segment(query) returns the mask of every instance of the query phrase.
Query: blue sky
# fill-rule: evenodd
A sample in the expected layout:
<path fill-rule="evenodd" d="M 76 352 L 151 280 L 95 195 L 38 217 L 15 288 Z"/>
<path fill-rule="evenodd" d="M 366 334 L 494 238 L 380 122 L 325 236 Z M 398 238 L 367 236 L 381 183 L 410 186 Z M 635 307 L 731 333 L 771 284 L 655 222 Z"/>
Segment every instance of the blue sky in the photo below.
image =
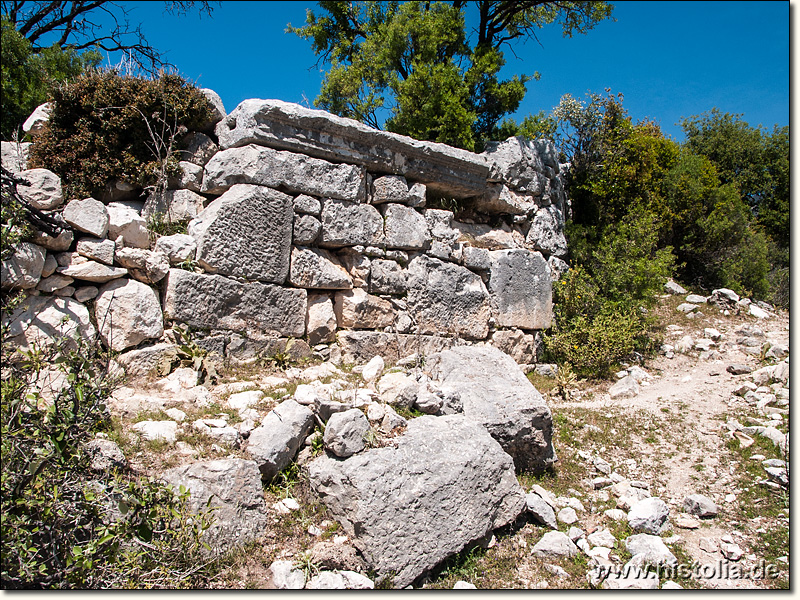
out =
<path fill-rule="evenodd" d="M 786 1 L 728 2 L 614 2 L 616 22 L 604 21 L 586 35 L 563 39 L 557 27 L 541 30 L 539 45 L 534 40 L 515 46 L 516 56 L 507 51 L 507 74 L 540 72 L 542 80 L 529 82 L 526 97 L 515 117 L 520 120 L 527 114 L 551 109 L 566 92 L 582 99 L 588 91 L 602 93 L 605 88 L 624 93 L 624 105 L 635 120 L 650 118 L 658 122 L 666 134 L 679 141 L 683 139 L 679 118 L 699 114 L 716 107 L 725 112 L 741 114 L 748 123 L 767 127 L 789 125 L 790 3 Z M 284 32 L 287 22 L 297 26 L 304 24 L 306 7 L 319 11 L 315 2 L 245 2 L 223 1 L 210 17 L 191 14 L 180 17 L 164 14 L 164 2 L 121 2 L 130 9 L 130 22 L 141 23 L 146 36 L 186 78 L 220 93 L 228 113 L 246 98 L 275 98 L 304 104 L 313 103 L 323 79 L 308 41 Z M 119 57 L 108 57 L 113 64 Z"/>

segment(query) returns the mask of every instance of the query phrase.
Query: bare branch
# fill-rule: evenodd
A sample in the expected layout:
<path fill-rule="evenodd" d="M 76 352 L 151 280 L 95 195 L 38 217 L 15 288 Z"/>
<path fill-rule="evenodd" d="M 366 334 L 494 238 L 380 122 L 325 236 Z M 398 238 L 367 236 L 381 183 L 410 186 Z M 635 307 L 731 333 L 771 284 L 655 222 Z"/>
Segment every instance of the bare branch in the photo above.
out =
<path fill-rule="evenodd" d="M 30 42 L 34 53 L 38 53 L 51 44 L 43 42 L 52 35 L 56 36 L 56 45 L 81 50 L 95 47 L 108 52 L 127 51 L 138 66 L 148 73 L 155 73 L 160 67 L 170 66 L 161 60 L 161 53 L 151 46 L 142 32 L 141 25 L 132 26 L 128 20 L 129 10 L 121 4 L 110 0 L 77 0 L 73 1 L 45 0 L 28 1 L 22 0 L 3 0 L 0 4 L 1 11 L 15 26 L 20 34 Z M 182 16 L 196 7 L 200 14 L 212 15 L 214 3 L 206 1 L 165 1 L 165 12 Z M 110 18 L 111 26 L 103 25 L 97 17 L 103 15 Z"/>

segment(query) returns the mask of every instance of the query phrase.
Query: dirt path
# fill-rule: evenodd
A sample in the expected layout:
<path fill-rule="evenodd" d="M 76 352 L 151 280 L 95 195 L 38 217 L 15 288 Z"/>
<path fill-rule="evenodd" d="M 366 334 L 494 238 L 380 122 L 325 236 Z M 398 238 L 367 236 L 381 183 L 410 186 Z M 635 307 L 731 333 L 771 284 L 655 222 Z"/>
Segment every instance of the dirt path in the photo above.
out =
<path fill-rule="evenodd" d="M 673 344 L 687 333 L 696 339 L 702 338 L 705 326 L 717 329 L 722 335 L 712 353 L 675 354 L 672 358 L 661 356 L 647 365 L 647 370 L 654 378 L 645 381 L 636 397 L 611 399 L 605 385 L 584 389 L 574 401 L 552 404 L 553 411 L 581 409 L 606 416 L 640 415 L 640 435 L 658 438 L 655 444 L 634 443 L 612 457 L 619 468 L 633 459 L 640 471 L 621 475 L 632 476 L 637 475 L 650 482 L 652 495 L 660 496 L 670 507 L 670 518 L 674 521 L 681 512 L 684 498 L 690 494 L 701 493 L 713 499 L 721 510 L 716 519 L 706 520 L 696 529 L 674 528 L 673 533 L 679 536 L 683 558 L 701 565 L 712 565 L 719 571 L 718 563 L 725 558 L 720 550 L 720 541 L 727 535 L 742 548 L 744 557 L 736 564 L 742 568 L 756 567 L 763 558 L 758 552 L 760 532 L 765 527 L 782 527 L 783 523 L 743 522 L 744 502 L 750 501 L 751 495 L 743 494 L 741 457 L 727 446 L 730 439 L 725 423 L 731 417 L 749 413 L 763 419 L 734 392 L 748 376 L 728 373 L 725 367 L 735 363 L 747 365 L 755 370 L 762 366 L 758 356 L 746 355 L 736 341 L 742 335 L 735 330 L 746 324 L 757 325 L 765 332 L 765 341 L 789 347 L 789 324 L 788 315 L 784 313 L 776 318 L 757 322 L 751 317 L 726 317 L 696 320 L 683 319 L 679 326 L 671 328 L 664 343 Z M 761 588 L 762 582 L 732 576 L 704 578 L 699 585 L 710 588 Z"/>

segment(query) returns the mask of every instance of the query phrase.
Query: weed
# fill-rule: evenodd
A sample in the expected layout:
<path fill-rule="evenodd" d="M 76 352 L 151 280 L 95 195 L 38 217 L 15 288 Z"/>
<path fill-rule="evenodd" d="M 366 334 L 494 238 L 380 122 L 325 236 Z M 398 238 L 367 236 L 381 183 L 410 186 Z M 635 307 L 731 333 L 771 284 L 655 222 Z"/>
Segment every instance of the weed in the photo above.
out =
<path fill-rule="evenodd" d="M 308 580 L 319 573 L 319 565 L 313 560 L 311 551 L 304 551 L 299 554 L 293 563 L 293 567 L 303 572 L 306 580 Z"/>
<path fill-rule="evenodd" d="M 211 359 L 207 350 L 199 346 L 193 339 L 189 330 L 176 325 L 173 329 L 178 342 L 177 353 L 181 366 L 189 367 L 198 372 L 198 385 L 203 385 L 215 383 L 219 379 L 214 361 Z"/>

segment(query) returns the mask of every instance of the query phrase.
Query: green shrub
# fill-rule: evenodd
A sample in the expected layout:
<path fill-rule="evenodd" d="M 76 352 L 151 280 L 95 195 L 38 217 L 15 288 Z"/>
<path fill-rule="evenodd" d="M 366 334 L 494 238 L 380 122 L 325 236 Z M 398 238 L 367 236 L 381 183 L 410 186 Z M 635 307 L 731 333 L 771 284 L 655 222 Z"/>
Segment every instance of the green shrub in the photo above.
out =
<path fill-rule="evenodd" d="M 107 183 L 116 179 L 141 187 L 153 186 L 166 176 L 177 175 L 178 159 L 172 142 L 183 132 L 200 128 L 211 120 L 211 106 L 201 92 L 178 76 L 169 74 L 153 80 L 121 76 L 112 71 L 91 71 L 54 90 L 54 108 L 47 126 L 31 149 L 31 165 L 50 169 L 60 176 L 68 198 L 100 195 Z"/>
<path fill-rule="evenodd" d="M 178 494 L 167 485 L 117 472 L 91 473 L 84 444 L 109 426 L 104 402 L 114 384 L 107 375 L 107 360 L 100 358 L 87 343 L 62 338 L 50 351 L 32 349 L 22 360 L 10 361 L 11 348 L 3 347 L 3 372 L 0 420 L 2 439 L 0 494 L 2 549 L 0 576 L 4 588 L 191 587 L 201 580 L 205 567 L 201 535 L 211 522 L 208 509 L 195 516 L 189 508 L 187 490 L 181 489 Z M 33 385 L 46 365 L 55 365 L 66 377 L 67 385 L 49 399 L 42 396 Z"/>
<path fill-rule="evenodd" d="M 583 377 L 608 377 L 620 362 L 630 357 L 634 351 L 644 352 L 651 350 L 654 344 L 651 338 L 652 322 L 648 315 L 640 309 L 599 299 L 597 285 L 582 267 L 575 267 L 563 276 L 555 286 L 554 300 L 555 323 L 551 331 L 544 336 L 546 360 L 571 365 L 577 375 Z"/>
<path fill-rule="evenodd" d="M 633 209 L 615 226 L 606 227 L 598 236 L 596 228 L 574 225 L 567 230 L 574 266 L 554 286 L 555 325 L 545 339 L 545 350 L 551 361 L 572 366 L 579 377 L 608 377 L 618 363 L 631 357 L 633 351 L 648 352 L 656 345 L 652 337 L 653 321 L 646 310 L 655 303 L 656 295 L 673 271 L 674 257 L 670 247 L 658 249 L 658 229 L 656 217 L 652 213 Z"/>
<path fill-rule="evenodd" d="M 763 232 L 754 226 L 753 218 L 749 209 L 732 185 L 723 185 L 712 191 L 706 213 L 698 218 L 684 238 L 680 251 L 681 257 L 685 262 L 685 274 L 684 279 L 697 282 L 708 289 L 726 287 L 744 295 L 754 295 L 759 298 L 766 298 L 769 288 L 768 274 L 769 268 L 767 239 Z"/>

